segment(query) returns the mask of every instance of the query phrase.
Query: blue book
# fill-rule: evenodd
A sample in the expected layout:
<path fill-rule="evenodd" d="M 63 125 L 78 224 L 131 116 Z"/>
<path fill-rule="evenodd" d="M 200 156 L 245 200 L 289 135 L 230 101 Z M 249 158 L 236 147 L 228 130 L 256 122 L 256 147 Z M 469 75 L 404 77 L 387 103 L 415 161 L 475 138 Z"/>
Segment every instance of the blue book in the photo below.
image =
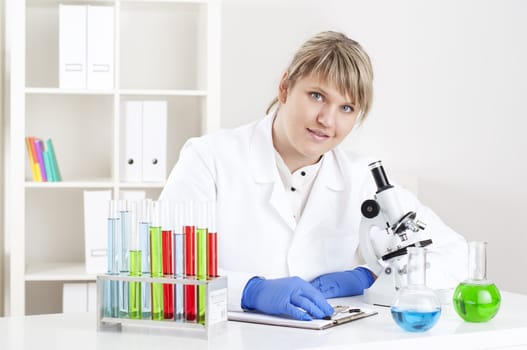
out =
<path fill-rule="evenodd" d="M 46 148 L 50 155 L 51 161 L 51 166 L 53 170 L 53 181 L 62 181 L 61 175 L 59 169 L 57 161 L 56 154 L 54 150 L 53 144 L 51 139 L 47 139 L 45 142 L 46 144 Z"/>

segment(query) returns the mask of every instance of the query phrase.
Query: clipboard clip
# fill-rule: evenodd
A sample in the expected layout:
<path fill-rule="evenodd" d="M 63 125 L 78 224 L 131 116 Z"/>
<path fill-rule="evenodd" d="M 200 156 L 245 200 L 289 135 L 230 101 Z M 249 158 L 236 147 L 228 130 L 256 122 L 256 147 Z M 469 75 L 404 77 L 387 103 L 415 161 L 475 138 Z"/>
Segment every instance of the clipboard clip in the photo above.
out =
<path fill-rule="evenodd" d="M 332 316 L 325 318 L 327 320 L 332 320 L 334 325 L 336 325 L 348 322 L 361 317 L 365 312 L 358 308 L 352 308 L 349 306 L 344 306 L 338 305 L 334 307 L 334 312 Z"/>

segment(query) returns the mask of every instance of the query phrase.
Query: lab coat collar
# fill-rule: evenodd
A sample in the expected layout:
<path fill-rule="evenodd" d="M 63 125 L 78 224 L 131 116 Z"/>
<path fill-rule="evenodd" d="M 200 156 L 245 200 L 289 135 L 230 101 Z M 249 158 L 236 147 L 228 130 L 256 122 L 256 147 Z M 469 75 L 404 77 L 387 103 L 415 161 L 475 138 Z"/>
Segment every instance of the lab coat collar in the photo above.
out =
<path fill-rule="evenodd" d="M 251 140 L 249 152 L 250 155 L 249 164 L 253 176 L 256 183 L 273 183 L 273 188 L 269 199 L 270 203 L 290 228 L 295 231 L 297 224 L 295 219 L 277 168 L 272 139 L 272 127 L 274 118 L 274 114 L 270 114 L 256 124 Z M 337 191 L 342 191 L 345 186 L 343 171 L 341 164 L 338 150 L 333 150 L 328 152 L 324 155 L 319 173 L 313 187 L 304 212 L 303 217 L 306 215 L 305 211 L 309 211 L 313 210 L 314 203 L 323 203 L 325 195 L 326 189 Z M 304 221 L 303 226 L 311 226 L 310 220 L 300 220 Z"/>
<path fill-rule="evenodd" d="M 249 161 L 252 174 L 256 183 L 270 183 L 276 181 L 278 175 L 278 171 L 276 165 L 274 153 L 274 148 L 272 138 L 272 127 L 275 115 L 273 113 L 268 115 L 256 124 L 251 140 L 249 153 L 250 157 Z"/>

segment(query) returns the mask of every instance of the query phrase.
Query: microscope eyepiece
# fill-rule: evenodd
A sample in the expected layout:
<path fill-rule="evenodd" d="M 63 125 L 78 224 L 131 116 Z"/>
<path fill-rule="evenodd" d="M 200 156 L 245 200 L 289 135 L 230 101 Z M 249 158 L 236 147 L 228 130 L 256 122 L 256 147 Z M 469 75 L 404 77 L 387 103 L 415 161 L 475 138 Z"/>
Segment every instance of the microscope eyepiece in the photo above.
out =
<path fill-rule="evenodd" d="M 381 192 L 385 190 L 393 187 L 389 182 L 381 162 L 380 160 L 369 164 L 369 167 L 371 171 L 377 187 L 377 193 Z"/>

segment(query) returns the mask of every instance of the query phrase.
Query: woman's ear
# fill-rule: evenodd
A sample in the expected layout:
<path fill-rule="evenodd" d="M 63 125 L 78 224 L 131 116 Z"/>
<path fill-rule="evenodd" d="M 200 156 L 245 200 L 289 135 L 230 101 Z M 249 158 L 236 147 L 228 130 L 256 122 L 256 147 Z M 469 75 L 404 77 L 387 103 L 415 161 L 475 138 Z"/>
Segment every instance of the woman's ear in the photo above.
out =
<path fill-rule="evenodd" d="M 281 104 L 283 104 L 286 102 L 288 93 L 289 83 L 287 77 L 288 79 L 288 73 L 284 72 L 280 81 L 278 89 L 278 99 Z"/>

